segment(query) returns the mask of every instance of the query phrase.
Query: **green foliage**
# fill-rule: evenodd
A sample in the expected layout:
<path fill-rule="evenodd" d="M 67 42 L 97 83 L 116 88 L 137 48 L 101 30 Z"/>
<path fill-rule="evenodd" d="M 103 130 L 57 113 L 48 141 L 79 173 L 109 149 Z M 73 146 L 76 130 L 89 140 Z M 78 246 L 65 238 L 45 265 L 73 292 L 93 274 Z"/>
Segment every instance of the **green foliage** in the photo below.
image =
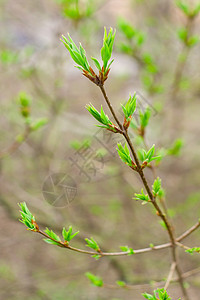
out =
<path fill-rule="evenodd" d="M 132 98 L 130 94 L 130 96 L 129 99 L 125 105 L 125 106 L 121 104 L 125 117 L 127 120 L 130 119 L 135 111 L 136 107 L 136 103 L 137 99 L 136 92 L 133 96 Z"/>
<path fill-rule="evenodd" d="M 102 287 L 103 285 L 103 280 L 99 277 L 89 272 L 86 272 L 85 274 L 90 281 L 92 285 L 99 287 Z"/>
<path fill-rule="evenodd" d="M 194 47 L 200 40 L 199 36 L 197 35 L 189 35 L 188 29 L 184 27 L 178 30 L 178 36 L 182 42 L 183 41 L 188 47 Z"/>
<path fill-rule="evenodd" d="M 152 190 L 154 197 L 156 197 L 160 191 L 161 189 L 161 180 L 158 176 L 156 180 L 155 178 L 153 185 L 152 186 Z"/>
<path fill-rule="evenodd" d="M 86 109 L 90 112 L 93 117 L 102 124 L 104 125 L 96 125 L 99 127 L 107 129 L 113 131 L 113 132 L 117 132 L 117 130 L 116 130 L 114 125 L 113 124 L 109 119 L 109 117 L 105 114 L 102 105 L 101 108 L 101 113 L 97 111 L 95 107 L 91 104 L 90 105 L 86 105 Z"/>
<path fill-rule="evenodd" d="M 176 3 L 177 7 L 179 7 L 186 16 L 192 18 L 196 17 L 199 14 L 200 10 L 200 3 L 197 3 L 196 6 L 192 7 L 191 7 L 189 3 L 183 0 L 177 0 Z"/>
<path fill-rule="evenodd" d="M 71 56 L 74 61 L 78 66 L 76 67 L 83 71 L 85 70 L 87 72 L 92 76 L 93 76 L 93 72 L 92 74 L 91 69 L 86 56 L 86 53 L 81 44 L 80 42 L 79 49 L 76 45 L 68 33 L 68 40 L 63 34 L 62 36 L 63 40 L 61 40 L 70 53 Z"/>
<path fill-rule="evenodd" d="M 37 230 L 37 225 L 35 221 L 35 218 L 29 210 L 25 202 L 23 202 L 18 204 L 21 209 L 20 214 L 21 214 L 21 218 L 23 218 L 19 221 L 22 222 L 26 227 L 27 225 L 28 230 L 38 231 Z"/>
<path fill-rule="evenodd" d="M 121 287 L 126 287 L 126 283 L 124 281 L 120 281 L 118 280 L 117 279 L 116 284 Z"/>
<path fill-rule="evenodd" d="M 14 52 L 8 49 L 6 49 L 2 50 L 4 49 L 0 50 L 0 62 L 5 65 L 7 65 L 17 63 L 19 58 L 17 53 Z"/>
<path fill-rule="evenodd" d="M 179 156 L 182 148 L 183 148 L 184 143 L 183 139 L 179 138 L 177 139 L 176 139 L 171 147 L 167 149 L 167 154 L 170 155 Z"/>
<path fill-rule="evenodd" d="M 86 238 L 85 239 L 86 243 L 87 241 L 87 246 L 93 249 L 98 252 L 100 251 L 100 248 L 96 241 L 91 237 L 90 239 Z"/>
<path fill-rule="evenodd" d="M 134 42 L 136 46 L 141 47 L 145 40 L 145 34 L 139 30 L 135 28 L 128 22 L 123 18 L 119 18 L 118 21 L 118 27 L 119 29 L 128 40 Z M 123 50 L 122 47 L 121 50 Z M 122 43 L 121 45 L 123 45 Z M 125 43 L 124 45 L 126 45 Z"/>
<path fill-rule="evenodd" d="M 200 247 L 195 247 L 185 250 L 185 252 L 190 253 L 192 256 L 194 253 L 195 252 L 200 253 Z"/>
<path fill-rule="evenodd" d="M 40 118 L 36 120 L 32 122 L 31 121 L 30 128 L 33 132 L 34 131 L 38 130 L 48 123 L 48 119 L 46 118 Z"/>
<path fill-rule="evenodd" d="M 142 162 L 143 164 L 147 163 L 146 164 L 151 162 L 152 161 L 157 159 L 161 157 L 157 156 L 153 156 L 155 151 L 155 145 L 154 145 L 148 150 L 150 151 L 146 151 L 143 149 L 138 150 L 138 154 L 139 158 Z"/>
<path fill-rule="evenodd" d="M 65 242 L 69 242 L 80 232 L 78 231 L 73 234 L 72 233 L 72 226 L 69 226 L 69 228 L 67 232 L 66 230 L 63 226 L 62 235 L 63 237 Z"/>
<path fill-rule="evenodd" d="M 31 98 L 24 92 L 20 92 L 22 93 L 19 93 L 18 97 L 18 101 L 20 105 L 20 109 L 21 113 L 24 118 L 28 118 L 30 116 L 30 112 Z"/>
<path fill-rule="evenodd" d="M 108 35 L 105 27 L 104 29 L 104 33 L 103 46 L 101 50 L 101 56 L 103 63 L 104 71 L 105 75 L 107 73 L 109 69 L 111 64 L 112 64 L 113 60 L 108 64 L 109 61 L 111 57 L 112 53 L 114 40 L 116 32 L 115 30 L 114 33 L 112 28 L 110 28 Z"/>
<path fill-rule="evenodd" d="M 98 85 L 102 85 L 107 78 L 109 73 L 111 64 L 112 64 L 113 60 L 109 63 L 112 54 L 113 46 L 115 36 L 115 32 L 111 27 L 108 34 L 106 28 L 104 28 L 104 33 L 103 46 L 101 49 L 101 57 L 103 62 L 103 66 L 102 69 L 99 62 L 96 58 L 92 57 L 92 59 L 96 66 L 99 71 L 99 77 L 98 77 L 90 66 L 86 56 L 86 53 L 80 43 L 79 49 L 76 45 L 68 33 L 68 39 L 64 36 L 62 36 L 63 40 L 61 40 L 70 53 L 70 54 L 72 58 L 78 66 L 75 66 L 82 71 L 83 71 L 83 75 L 84 75 L 96 84 Z"/>
<path fill-rule="evenodd" d="M 133 255 L 134 254 L 134 250 L 131 248 L 127 246 L 120 246 L 121 250 L 124 252 L 128 252 L 128 255 Z"/>
<path fill-rule="evenodd" d="M 95 11 L 96 9 L 96 2 L 92 0 L 87 0 L 83 2 L 84 1 L 76 0 L 55 0 L 57 3 L 61 5 L 61 9 L 64 16 L 70 19 L 77 21 L 81 20 L 81 19 L 90 17 Z"/>
<path fill-rule="evenodd" d="M 140 110 L 139 115 L 141 128 L 144 129 L 148 125 L 150 117 L 151 117 L 151 111 L 149 107 L 143 112 L 141 111 Z"/>
<path fill-rule="evenodd" d="M 145 202 L 149 202 L 150 200 L 148 195 L 146 193 L 145 195 L 143 189 L 141 189 L 141 194 L 139 194 L 135 193 L 135 197 L 133 199 L 137 200 L 141 200 Z"/>
<path fill-rule="evenodd" d="M 60 243 L 61 241 L 59 236 L 52 231 L 54 230 L 49 230 L 47 227 L 45 231 L 44 232 L 52 239 L 44 239 L 45 242 L 49 244 L 58 245 L 60 246 Z"/>
<path fill-rule="evenodd" d="M 120 142 L 119 144 L 118 142 L 118 148 L 117 150 L 120 157 L 122 161 L 126 163 L 129 166 L 133 166 L 133 162 L 131 158 L 129 150 L 127 145 L 126 143 L 123 149 L 123 147 Z"/>
<path fill-rule="evenodd" d="M 143 298 L 145 298 L 149 300 L 172 300 L 172 299 L 164 289 L 158 289 L 154 291 L 153 295 L 146 293 L 141 294 L 145 297 Z"/>

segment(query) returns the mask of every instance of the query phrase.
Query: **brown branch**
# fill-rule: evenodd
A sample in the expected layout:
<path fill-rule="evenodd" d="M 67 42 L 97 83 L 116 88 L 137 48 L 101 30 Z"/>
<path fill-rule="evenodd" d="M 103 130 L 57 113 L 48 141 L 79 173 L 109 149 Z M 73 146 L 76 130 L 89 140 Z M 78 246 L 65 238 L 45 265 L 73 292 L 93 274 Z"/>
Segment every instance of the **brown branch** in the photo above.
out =
<path fill-rule="evenodd" d="M 175 264 L 180 286 L 185 299 L 185 300 L 189 300 L 182 276 L 177 260 L 176 247 L 176 241 L 174 235 L 173 228 L 165 214 L 162 211 L 155 198 L 154 197 L 145 177 L 138 158 L 133 145 L 128 134 L 128 131 L 124 129 L 114 112 L 110 101 L 103 86 L 100 86 L 101 91 L 108 106 L 115 120 L 119 126 L 123 131 L 123 135 L 125 138 L 129 146 L 137 167 L 137 171 L 140 177 L 147 192 L 151 202 L 156 210 L 157 215 L 162 219 L 165 225 L 168 232 L 168 234 L 170 238 L 172 249 L 172 259 Z"/>

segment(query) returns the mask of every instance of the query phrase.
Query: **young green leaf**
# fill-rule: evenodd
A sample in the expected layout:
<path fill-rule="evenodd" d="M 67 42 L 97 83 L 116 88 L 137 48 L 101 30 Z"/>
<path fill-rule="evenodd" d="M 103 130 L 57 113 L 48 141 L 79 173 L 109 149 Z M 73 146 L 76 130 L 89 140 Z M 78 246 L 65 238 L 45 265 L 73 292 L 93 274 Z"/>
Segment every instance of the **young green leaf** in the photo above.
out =
<path fill-rule="evenodd" d="M 69 226 L 69 230 L 67 232 L 64 226 L 62 232 L 62 236 L 63 236 L 65 242 L 69 242 L 80 232 L 78 231 L 73 234 L 72 233 L 72 226 Z"/>
<path fill-rule="evenodd" d="M 53 230 L 49 230 L 47 227 L 44 231 L 49 237 L 56 241 L 61 242 L 60 237 L 53 232 Z"/>
<path fill-rule="evenodd" d="M 98 125 L 96 126 L 101 127 L 109 130 L 114 132 L 118 132 L 118 131 L 117 127 L 113 124 L 112 123 L 109 119 L 109 118 L 105 113 L 102 106 L 101 107 L 101 112 L 98 112 L 95 107 L 91 104 L 90 105 L 86 105 L 86 109 L 92 114 L 94 118 L 102 124 L 104 125 Z"/>
<path fill-rule="evenodd" d="M 118 145 L 118 146 L 117 150 L 120 157 L 122 161 L 126 163 L 127 165 L 132 166 L 133 166 L 133 162 L 130 156 L 130 153 L 127 145 L 126 143 L 123 149 L 123 147 L 120 142 Z"/>
<path fill-rule="evenodd" d="M 152 300 L 172 300 L 167 293 L 167 291 L 163 289 L 158 289 L 154 291 L 153 295 L 146 293 L 141 294 L 143 295 L 145 299 Z"/>
<path fill-rule="evenodd" d="M 155 178 L 153 185 L 152 186 L 152 191 L 155 198 L 158 194 L 161 188 L 161 180 L 158 176 L 156 180 Z"/>
<path fill-rule="evenodd" d="M 128 252 L 128 255 L 133 255 L 134 254 L 134 250 L 131 248 L 127 246 L 120 246 L 121 250 L 124 252 Z"/>
<path fill-rule="evenodd" d="M 83 48 L 81 44 L 79 44 L 79 49 L 76 45 L 68 33 L 68 38 L 66 38 L 63 34 L 62 36 L 63 40 L 61 39 L 62 42 L 65 46 L 66 47 L 75 63 L 79 66 L 81 70 L 87 72 L 92 76 L 95 75 L 91 72 L 91 68 L 87 59 L 85 50 Z"/>
<path fill-rule="evenodd" d="M 135 111 L 136 107 L 136 103 L 137 97 L 135 92 L 132 98 L 130 94 L 130 96 L 129 99 L 125 105 L 123 105 L 121 104 L 124 114 L 124 115 L 127 120 L 132 117 L 132 116 Z"/>
<path fill-rule="evenodd" d="M 145 129 L 144 128 L 148 125 L 151 114 L 151 111 L 149 107 L 143 112 L 140 111 L 139 113 L 140 121 L 141 128 Z"/>
<path fill-rule="evenodd" d="M 181 152 L 181 150 L 183 147 L 184 143 L 183 139 L 178 138 L 178 139 L 174 141 L 173 145 L 167 150 L 167 154 L 170 155 L 179 156 Z"/>
<path fill-rule="evenodd" d="M 121 281 L 117 280 L 116 283 L 117 285 L 121 287 L 125 287 L 126 285 L 127 284 L 123 281 Z"/>
<path fill-rule="evenodd" d="M 90 281 L 92 285 L 100 287 L 104 286 L 103 285 L 103 280 L 99 277 L 89 272 L 86 272 L 85 274 Z"/>
<path fill-rule="evenodd" d="M 103 63 L 104 70 L 104 74 L 106 74 L 109 69 L 110 65 L 110 63 L 108 66 L 108 63 L 110 59 L 112 54 L 113 46 L 115 35 L 116 32 L 114 30 L 114 33 L 112 28 L 110 28 L 108 35 L 105 27 L 104 29 L 104 33 L 103 46 L 101 50 L 101 56 Z"/>
<path fill-rule="evenodd" d="M 22 222 L 26 227 L 27 225 L 27 229 L 30 230 L 37 231 L 39 229 L 37 223 L 35 222 L 35 218 L 29 210 L 25 202 L 23 202 L 18 204 L 21 209 L 20 213 L 21 215 L 21 220 L 18 221 Z"/>
<path fill-rule="evenodd" d="M 200 247 L 195 247 L 185 250 L 185 252 L 190 253 L 192 256 L 194 253 L 195 252 L 200 253 Z"/>
<path fill-rule="evenodd" d="M 38 119 L 31 123 L 30 126 L 31 130 L 34 131 L 38 130 L 42 127 L 48 123 L 48 119 L 46 118 L 41 118 L 39 119 Z"/>
<path fill-rule="evenodd" d="M 86 243 L 87 241 L 87 246 L 93 249 L 98 252 L 100 252 L 100 248 L 96 241 L 91 237 L 90 239 L 86 238 L 85 239 Z"/>
<path fill-rule="evenodd" d="M 135 197 L 133 199 L 137 200 L 141 200 L 147 202 L 151 201 L 150 200 L 148 195 L 146 193 L 145 195 L 143 189 L 141 189 L 141 194 L 136 194 L 135 192 Z"/>

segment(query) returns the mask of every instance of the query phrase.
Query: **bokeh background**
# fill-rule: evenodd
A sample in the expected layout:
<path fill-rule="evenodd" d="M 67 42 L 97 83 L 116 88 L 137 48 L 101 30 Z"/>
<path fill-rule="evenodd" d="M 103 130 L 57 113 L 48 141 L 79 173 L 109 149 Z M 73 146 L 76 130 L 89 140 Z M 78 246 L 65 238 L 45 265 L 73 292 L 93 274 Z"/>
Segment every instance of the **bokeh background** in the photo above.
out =
<path fill-rule="evenodd" d="M 156 283 L 167 277 L 171 259 L 168 249 L 129 257 L 95 259 L 88 256 L 75 253 L 44 243 L 39 235 L 27 231 L 19 221 L 19 208 L 16 204 L 25 200 L 41 228 L 49 227 L 59 234 L 63 226 L 71 226 L 80 232 L 73 245 L 86 249 L 84 238 L 93 236 L 105 251 L 120 251 L 120 246 L 127 245 L 136 249 L 167 242 L 168 236 L 153 209 L 131 199 L 143 187 L 138 177 L 121 162 L 115 150 L 118 136 L 113 139 L 94 126 L 95 122 L 86 110 L 85 105 L 91 102 L 97 109 L 104 102 L 99 89 L 85 78 L 76 68 L 60 39 L 62 34 L 69 33 L 77 43 L 81 41 L 89 56 L 100 57 L 104 26 L 117 28 L 113 57 L 114 62 L 105 88 L 121 120 L 120 103 L 124 103 L 133 92 L 137 91 L 140 109 L 150 108 L 152 114 L 146 135 L 146 142 L 148 147 L 155 143 L 157 152 L 164 156 L 156 172 L 162 179 L 162 184 L 166 192 L 168 211 L 178 235 L 197 222 L 200 214 L 200 146 L 199 131 L 200 91 L 200 61 L 199 44 L 186 48 L 177 33 L 187 25 L 187 18 L 172 0 L 126 0 L 90 1 L 44 0 L 24 1 L 0 0 L 0 89 L 0 147 L 1 151 L 0 168 L 0 299 L 60 300 L 69 299 L 143 299 L 141 292 L 150 292 L 156 287 Z M 193 276 L 187 277 L 187 286 L 191 299 L 198 300 L 200 292 L 200 280 L 198 272 L 200 261 L 198 254 L 190 255 L 179 249 L 179 257 L 183 273 L 195 270 Z M 38 130 L 31 133 L 23 143 L 18 142 L 25 129 L 25 120 L 21 114 L 17 95 L 24 91 L 31 99 L 31 119 L 48 118 L 47 124 Z M 88 271 L 102 277 L 106 284 L 115 285 L 116 279 L 137 286 L 132 290 L 92 287 L 84 274 Z M 181 296 L 180 288 L 175 282 L 168 289 L 173 300 Z M 127 21 L 137 31 L 131 39 L 127 38 L 123 28 Z M 185 241 L 188 246 L 199 246 L 199 231 Z M 198 35 L 200 27 L 198 16 L 190 28 L 193 35 Z M 132 140 L 139 149 L 143 142 L 132 128 Z M 152 170 L 144 170 L 149 182 L 153 181 Z M 173 91 L 177 74 L 177 68 L 181 68 L 181 76 Z M 62 178 L 68 189 L 56 186 Z M 56 196 L 63 195 L 55 203 Z M 191 5 L 198 2 L 186 1 Z M 103 108 L 108 112 L 105 103 Z"/>

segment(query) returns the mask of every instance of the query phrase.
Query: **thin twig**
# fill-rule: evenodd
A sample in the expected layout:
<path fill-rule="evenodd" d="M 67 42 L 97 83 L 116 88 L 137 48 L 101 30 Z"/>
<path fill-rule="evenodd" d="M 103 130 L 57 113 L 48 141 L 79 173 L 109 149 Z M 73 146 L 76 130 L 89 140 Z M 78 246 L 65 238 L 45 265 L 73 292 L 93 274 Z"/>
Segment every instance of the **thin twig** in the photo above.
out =
<path fill-rule="evenodd" d="M 179 279 L 179 283 L 183 294 L 185 299 L 185 300 L 189 300 L 189 299 L 186 288 L 185 289 L 184 282 L 182 276 L 182 274 L 177 261 L 176 246 L 176 241 L 174 235 L 173 228 L 169 221 L 167 217 L 162 211 L 160 207 L 156 201 L 155 197 L 154 197 L 145 177 L 138 158 L 133 145 L 130 138 L 127 130 L 123 129 L 123 127 L 114 112 L 110 101 L 103 86 L 100 86 L 101 91 L 108 106 L 114 118 L 121 130 L 123 130 L 123 135 L 127 142 L 130 148 L 132 154 L 134 158 L 135 163 L 137 167 L 137 171 L 140 177 L 147 192 L 151 202 L 156 210 L 157 214 L 163 221 L 165 225 L 169 235 L 171 241 L 172 247 L 172 259 L 175 264 L 177 274 Z"/>
<path fill-rule="evenodd" d="M 169 274 L 168 275 L 164 288 L 166 291 L 172 279 L 173 274 L 176 266 L 176 264 L 174 261 L 171 265 Z"/>

